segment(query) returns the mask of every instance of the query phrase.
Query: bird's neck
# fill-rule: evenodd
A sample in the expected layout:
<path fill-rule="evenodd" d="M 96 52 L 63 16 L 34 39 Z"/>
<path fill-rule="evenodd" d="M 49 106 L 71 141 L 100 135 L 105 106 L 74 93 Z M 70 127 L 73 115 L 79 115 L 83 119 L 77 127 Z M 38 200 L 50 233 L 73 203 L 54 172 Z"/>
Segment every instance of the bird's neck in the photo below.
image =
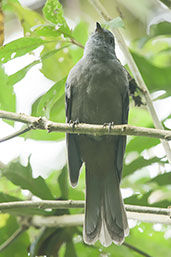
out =
<path fill-rule="evenodd" d="M 84 57 L 87 57 L 99 60 L 111 59 L 116 58 L 116 56 L 114 50 L 115 49 L 108 49 L 106 46 L 98 44 L 92 44 L 88 42 L 85 47 L 84 53 Z"/>

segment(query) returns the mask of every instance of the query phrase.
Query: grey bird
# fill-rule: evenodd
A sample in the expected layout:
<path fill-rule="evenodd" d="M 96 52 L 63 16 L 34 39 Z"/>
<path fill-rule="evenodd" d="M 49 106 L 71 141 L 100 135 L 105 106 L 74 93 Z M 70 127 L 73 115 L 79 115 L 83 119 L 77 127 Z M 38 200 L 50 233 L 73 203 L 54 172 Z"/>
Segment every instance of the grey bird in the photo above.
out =
<path fill-rule="evenodd" d="M 82 164 L 85 163 L 86 177 L 86 196 L 85 219 L 83 231 L 83 237 L 86 244 L 94 244 L 98 239 L 103 246 L 108 246 L 113 242 L 116 244 L 122 244 L 129 231 L 126 213 L 123 203 L 120 188 L 121 177 L 126 140 L 126 136 L 103 136 L 87 135 L 67 134 L 66 136 L 70 182 L 74 188 L 77 185 L 80 171 Z M 126 124 L 128 120 L 129 100 L 128 89 L 129 87 L 128 74 L 117 58 L 115 52 L 115 43 L 113 34 L 108 30 L 102 28 L 100 24 L 96 22 L 96 29 L 87 42 L 82 59 L 73 67 L 68 76 L 66 84 L 66 112 L 67 122 L 78 121 L 81 123 L 98 124 L 112 123 L 117 124 Z"/>

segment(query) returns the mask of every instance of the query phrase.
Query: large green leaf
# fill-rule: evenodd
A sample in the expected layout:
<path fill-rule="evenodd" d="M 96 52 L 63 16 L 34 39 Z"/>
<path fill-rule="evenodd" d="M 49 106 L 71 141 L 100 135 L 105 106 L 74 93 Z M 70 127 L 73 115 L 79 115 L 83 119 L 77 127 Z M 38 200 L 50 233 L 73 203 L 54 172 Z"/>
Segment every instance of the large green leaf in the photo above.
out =
<path fill-rule="evenodd" d="M 35 116 L 44 116 L 51 120 L 58 122 L 65 122 L 65 101 L 64 92 L 65 80 L 67 79 L 64 79 L 54 84 L 50 90 L 45 94 L 37 99 L 32 106 L 32 115 Z M 51 133 L 52 135 L 52 140 L 54 136 L 54 139 L 64 139 L 65 135 L 64 133 L 58 133 L 54 132 L 56 133 Z M 47 138 L 48 140 L 48 136 L 47 134 Z"/>
<path fill-rule="evenodd" d="M 82 21 L 76 25 L 72 34 L 74 38 L 74 40 L 78 42 L 84 46 L 88 38 L 88 24 L 85 22 Z M 83 55 L 83 53 L 84 49 L 80 47 L 77 47 L 73 45 L 73 46 L 69 48 L 69 52 L 72 57 L 74 64 L 76 64 L 80 59 Z"/>
<path fill-rule="evenodd" d="M 21 5 L 19 1 L 15 0 L 6 0 L 4 1 L 3 2 L 3 8 L 6 9 L 7 9 L 13 13 L 15 13 L 18 17 L 24 30 L 24 33 L 28 35 L 32 34 L 33 36 L 33 32 L 30 29 L 34 26 L 39 24 L 43 24 L 45 21 L 41 14 L 40 14 L 37 12 L 27 8 L 25 8 Z"/>
<path fill-rule="evenodd" d="M 52 172 L 51 173 L 46 180 L 46 182 L 49 188 L 50 188 L 53 195 L 55 199 L 60 199 L 61 197 L 61 191 L 60 186 L 58 182 L 58 180 L 62 172 L 62 170 L 55 170 Z M 65 189 L 65 184 L 64 187 Z"/>
<path fill-rule="evenodd" d="M 24 37 L 13 41 L 1 47 L 0 48 L 0 59 L 2 63 L 5 63 L 17 57 L 23 56 L 24 55 L 30 52 L 35 49 L 44 44 L 49 43 L 49 42 L 39 38 L 29 37 Z"/>
<path fill-rule="evenodd" d="M 148 181 L 149 183 L 154 182 L 161 186 L 166 185 L 170 185 L 171 183 L 171 172 L 167 173 L 161 174 L 157 176 L 149 181 Z"/>
<path fill-rule="evenodd" d="M 14 93 L 13 89 L 9 84 L 8 76 L 5 72 L 2 66 L 0 64 L 0 109 L 3 110 L 15 112 L 16 110 L 16 97 Z M 7 123 L 11 124 L 15 124 L 14 123 L 13 121 L 7 121 Z"/>
<path fill-rule="evenodd" d="M 39 234 L 32 245 L 31 246 L 30 253 L 32 254 L 29 256 L 33 257 L 38 256 L 64 256 L 62 255 L 57 255 L 59 251 L 61 246 L 67 242 L 72 240 L 72 236 L 75 231 L 75 228 L 44 228 Z M 72 256 L 75 257 L 77 256 Z"/>
<path fill-rule="evenodd" d="M 56 38 L 60 36 L 61 35 L 62 35 L 66 38 L 73 38 L 72 31 L 70 30 L 68 26 L 62 25 L 58 28 L 55 24 L 42 24 L 44 25 L 39 25 L 35 27 L 34 26 L 34 31 L 36 35 L 41 36 L 48 37 L 52 37 Z"/>
<path fill-rule="evenodd" d="M 48 0 L 45 5 L 43 9 L 43 13 L 46 19 L 50 21 L 51 23 L 50 25 L 39 28 L 35 31 L 39 34 L 37 35 L 42 35 L 46 37 L 55 37 L 56 40 L 58 40 L 61 48 L 63 47 L 65 43 L 62 43 L 63 39 L 58 36 L 62 34 L 66 37 L 71 37 L 71 31 L 68 26 L 64 18 L 62 6 L 58 0 Z M 67 76 L 70 69 L 72 68 L 73 64 L 72 59 L 70 55 L 65 53 L 62 51 L 59 52 L 47 59 L 42 61 L 42 65 L 41 72 L 48 78 L 56 82 L 62 79 Z M 41 54 L 41 56 L 45 54 L 51 50 L 56 50 L 56 43 L 45 46 Z"/>
<path fill-rule="evenodd" d="M 62 80 L 54 84 L 45 94 L 40 97 L 33 103 L 32 108 L 32 115 L 35 116 L 47 116 L 45 117 L 49 119 L 50 115 L 50 112 L 52 107 L 61 97 L 64 93 L 65 79 Z"/>
<path fill-rule="evenodd" d="M 27 249 L 29 246 L 30 242 L 29 237 L 27 232 L 25 232 L 17 238 L 5 249 L 0 254 L 1 257 L 7 257 L 11 256 L 20 257 L 26 257 L 28 256 L 28 252 Z M 1 222 L 4 217 L 4 226 L 0 226 L 0 245 L 6 241 L 19 227 L 19 225 L 15 217 L 11 216 L 5 216 L 8 214 L 1 214 L 0 217 Z"/>
<path fill-rule="evenodd" d="M 62 6 L 58 0 L 47 0 L 45 5 L 43 9 L 43 13 L 46 19 L 54 24 L 65 25 L 63 26 L 68 27 L 66 21 L 64 17 L 63 10 Z"/>
<path fill-rule="evenodd" d="M 23 68 L 15 73 L 14 73 L 8 77 L 8 83 L 11 87 L 12 86 L 24 78 L 27 73 L 31 68 L 37 64 L 41 63 L 40 62 L 40 60 L 35 60 L 37 61 L 34 61 L 31 63 L 27 65 Z"/>
<path fill-rule="evenodd" d="M 133 137 L 128 143 L 126 147 L 126 150 L 127 154 L 129 152 L 136 152 L 140 153 L 146 149 L 148 149 L 154 146 L 155 146 L 160 143 L 160 140 L 156 138 L 150 138 L 150 139 L 146 137 Z"/>
<path fill-rule="evenodd" d="M 171 36 L 171 23 L 167 21 L 163 21 L 157 24 L 152 24 L 150 27 L 150 37 L 154 37 L 163 35 L 166 36 Z"/>
<path fill-rule="evenodd" d="M 150 256 L 157 257 L 166 256 L 170 256 L 170 250 L 171 240 L 170 238 L 166 239 L 166 226 L 162 226 L 161 230 L 156 232 L 153 228 L 153 224 L 148 224 L 143 222 L 131 229 L 130 234 L 131 235 L 126 238 L 126 242 L 134 246 L 148 254 Z M 137 257 L 139 257 L 143 255 L 136 254 Z"/>
<path fill-rule="evenodd" d="M 82 21 L 79 21 L 81 22 L 77 24 L 74 29 L 72 35 L 76 41 L 77 41 L 83 45 L 85 45 L 86 41 L 87 43 L 88 35 L 88 24 L 86 22 Z"/>
<path fill-rule="evenodd" d="M 64 123 L 65 121 L 65 95 L 63 94 L 56 103 L 52 106 L 50 115 L 50 119 L 57 122 L 61 122 Z M 64 133 L 61 133 L 61 135 L 63 134 L 64 136 Z"/>
<path fill-rule="evenodd" d="M 171 86 L 170 88 L 171 82 L 171 76 L 170 67 L 162 67 L 154 66 L 149 60 L 142 56 L 132 51 L 133 52 L 131 52 L 136 63 L 142 75 L 142 76 L 150 91 L 162 90 L 166 90 L 169 95 L 171 92 Z"/>
<path fill-rule="evenodd" d="M 73 66 L 74 64 L 71 55 L 63 50 L 64 51 L 59 51 L 49 58 L 44 59 L 42 62 L 42 67 L 40 71 L 49 79 L 50 79 L 56 82 L 62 79 L 67 76 L 70 70 Z M 49 52 L 50 51 L 56 50 L 57 45 L 57 41 L 56 43 L 53 43 L 46 45 L 41 53 L 41 56 L 43 56 Z M 59 48 L 61 48 L 65 47 L 66 43 L 64 42 L 59 42 Z"/>
<path fill-rule="evenodd" d="M 132 106 L 130 106 L 129 115 L 128 124 L 130 125 L 142 127 L 152 127 L 153 121 L 152 123 L 152 118 L 147 109 L 145 108 L 138 107 L 130 105 Z"/>
<path fill-rule="evenodd" d="M 140 156 L 135 160 L 133 161 L 128 165 L 125 164 L 124 167 L 123 177 L 129 176 L 129 175 L 134 173 L 136 171 L 143 168 L 153 164 L 154 163 L 159 163 L 159 162 L 161 163 L 159 158 L 155 157 L 154 157 L 150 159 L 145 159 L 141 156 Z"/>
<path fill-rule="evenodd" d="M 166 200 L 160 201 L 161 202 L 156 202 L 153 204 L 149 204 L 149 201 L 148 200 L 150 196 L 152 193 L 152 191 L 150 191 L 143 194 L 144 195 L 140 194 L 135 194 L 129 197 L 124 199 L 124 203 L 127 204 L 139 205 L 144 206 L 150 206 L 164 208 L 168 208 L 166 207 L 170 206 L 170 202 Z"/>
<path fill-rule="evenodd" d="M 67 47 L 68 47 L 68 45 L 64 45 L 64 47 L 47 52 L 43 55 L 37 60 L 36 60 L 25 66 L 25 67 L 13 74 L 8 77 L 8 84 L 11 86 L 15 84 L 24 78 L 28 71 L 34 66 L 38 64 L 51 57 L 58 52 Z"/>
<path fill-rule="evenodd" d="M 78 256 L 76 252 L 75 246 L 72 240 L 72 239 L 68 240 L 67 239 L 66 248 L 66 249 L 64 257 L 77 257 Z"/>
<path fill-rule="evenodd" d="M 56 83 L 43 95 L 36 100 L 32 106 L 32 115 L 35 116 L 44 116 L 49 119 L 51 119 L 54 121 L 63 122 L 65 118 L 64 111 L 65 110 L 64 91 L 66 78 L 65 78 Z M 52 108 L 56 109 L 55 110 L 53 116 L 52 113 Z M 61 110 L 62 112 L 62 117 L 61 114 Z"/>
<path fill-rule="evenodd" d="M 42 199 L 47 200 L 51 200 L 54 198 L 53 197 L 45 181 L 42 177 L 38 176 L 40 177 L 34 179 L 32 176 L 32 169 L 30 164 L 28 161 L 28 165 L 25 167 L 20 164 L 19 161 L 12 161 L 4 170 L 3 175 L 8 178 L 11 182 L 19 186 L 23 189 L 26 189 L 30 191 L 34 195 Z"/>

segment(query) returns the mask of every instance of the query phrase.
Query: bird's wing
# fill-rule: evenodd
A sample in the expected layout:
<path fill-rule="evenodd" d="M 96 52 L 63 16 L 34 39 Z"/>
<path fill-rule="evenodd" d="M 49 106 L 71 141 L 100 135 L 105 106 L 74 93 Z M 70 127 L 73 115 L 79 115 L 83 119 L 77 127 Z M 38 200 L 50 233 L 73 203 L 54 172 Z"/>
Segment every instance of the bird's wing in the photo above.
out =
<path fill-rule="evenodd" d="M 120 182 L 121 180 L 123 164 L 123 160 L 126 144 L 126 136 L 119 136 L 118 141 L 118 147 L 116 155 L 116 167 L 119 179 Z M 122 102 L 123 100 L 122 107 L 123 105 L 122 120 L 122 124 L 127 124 L 128 122 L 129 103 L 129 96 L 127 91 L 125 97 L 124 95 Z"/>
<path fill-rule="evenodd" d="M 67 149 L 68 159 L 68 163 L 69 169 L 70 179 L 72 186 L 76 186 L 78 181 L 79 173 L 80 169 L 82 165 L 82 161 L 80 156 L 79 145 L 78 147 L 77 137 L 79 137 L 75 134 L 68 134 L 67 132 L 66 137 Z M 72 99 L 72 90 L 71 86 L 67 83 L 66 84 L 66 107 L 66 119 L 67 123 L 71 121 L 72 117 L 71 118 Z"/>

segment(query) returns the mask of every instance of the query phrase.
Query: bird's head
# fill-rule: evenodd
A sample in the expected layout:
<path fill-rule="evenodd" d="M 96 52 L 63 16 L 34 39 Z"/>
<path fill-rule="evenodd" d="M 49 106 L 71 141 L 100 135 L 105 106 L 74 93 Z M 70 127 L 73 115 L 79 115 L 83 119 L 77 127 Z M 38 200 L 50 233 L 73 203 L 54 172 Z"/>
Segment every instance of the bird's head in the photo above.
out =
<path fill-rule="evenodd" d="M 90 37 L 86 44 L 85 51 L 85 55 L 94 53 L 94 55 L 97 54 L 109 56 L 115 56 L 115 42 L 113 34 L 108 30 L 102 28 L 100 24 L 97 21 L 96 23 L 96 27 L 95 31 Z"/>

